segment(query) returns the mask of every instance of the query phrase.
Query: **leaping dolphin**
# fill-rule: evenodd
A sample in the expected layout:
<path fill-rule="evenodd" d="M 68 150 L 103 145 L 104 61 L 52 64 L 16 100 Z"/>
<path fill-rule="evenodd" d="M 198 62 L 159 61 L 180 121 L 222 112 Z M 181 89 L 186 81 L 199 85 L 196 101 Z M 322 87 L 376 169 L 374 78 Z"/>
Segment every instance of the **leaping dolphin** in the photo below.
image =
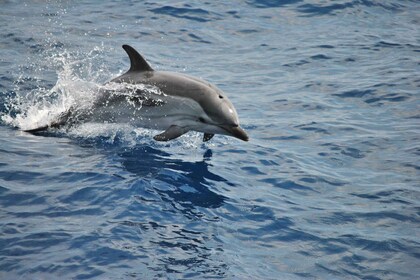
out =
<path fill-rule="evenodd" d="M 75 114 L 69 110 L 61 115 L 58 120 L 46 126 L 28 130 L 28 132 L 36 132 L 48 129 L 50 127 L 59 127 L 67 123 L 73 123 L 83 121 L 93 121 L 121 123 L 128 123 L 142 127 L 162 130 L 166 131 L 152 137 L 158 141 L 166 141 L 174 139 L 192 130 L 204 133 L 203 141 L 208 141 L 216 134 L 222 134 L 235 137 L 245 141 L 249 139 L 245 131 L 240 127 L 237 113 L 232 104 L 223 92 L 212 84 L 201 79 L 184 74 L 164 71 L 155 71 L 135 49 L 128 45 L 122 45 L 123 49 L 128 53 L 131 65 L 129 70 L 122 75 L 111 80 L 107 85 L 117 85 L 116 89 L 102 91 L 92 108 L 87 112 L 79 112 Z"/>

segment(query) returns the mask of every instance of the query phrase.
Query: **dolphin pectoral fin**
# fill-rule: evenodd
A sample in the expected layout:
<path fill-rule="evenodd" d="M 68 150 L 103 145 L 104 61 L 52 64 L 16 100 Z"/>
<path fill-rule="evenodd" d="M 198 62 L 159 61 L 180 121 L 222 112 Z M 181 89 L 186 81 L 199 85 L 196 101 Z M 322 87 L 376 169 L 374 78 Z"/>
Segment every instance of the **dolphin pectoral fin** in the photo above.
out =
<path fill-rule="evenodd" d="M 173 125 L 167 129 L 167 130 L 160 134 L 154 136 L 153 138 L 157 141 L 168 141 L 177 138 L 182 135 L 189 131 L 179 126 Z"/>
<path fill-rule="evenodd" d="M 203 142 L 206 142 L 213 138 L 214 134 L 206 133 L 204 133 L 203 140 Z"/>

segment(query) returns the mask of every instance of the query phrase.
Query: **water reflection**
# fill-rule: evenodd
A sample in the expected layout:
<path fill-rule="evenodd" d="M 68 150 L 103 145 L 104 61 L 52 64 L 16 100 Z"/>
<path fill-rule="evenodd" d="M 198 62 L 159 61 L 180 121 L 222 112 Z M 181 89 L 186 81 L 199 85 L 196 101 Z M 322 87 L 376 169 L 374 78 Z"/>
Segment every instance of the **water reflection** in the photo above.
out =
<path fill-rule="evenodd" d="M 222 277 L 226 275 L 227 267 L 223 257 L 223 244 L 214 245 L 218 249 L 212 250 L 208 242 L 215 242 L 213 234 L 213 227 L 217 227 L 218 218 L 216 212 L 205 210 L 221 207 L 224 203 L 225 197 L 211 190 L 212 186 L 221 182 L 229 184 L 226 179 L 210 171 L 212 154 L 210 148 L 204 152 L 202 160 L 196 161 L 189 161 L 177 158 L 167 152 L 148 146 L 139 146 L 119 154 L 123 168 L 147 182 L 142 188 L 152 188 L 154 193 L 161 199 L 155 199 L 152 206 L 147 200 L 136 206 L 142 217 L 127 213 L 123 213 L 124 221 L 119 218 L 117 224 L 113 229 L 113 235 L 120 236 L 131 236 L 133 241 L 141 238 L 141 243 L 135 242 L 129 248 L 138 254 L 157 255 L 156 257 L 142 261 L 149 271 L 155 271 L 157 278 L 165 278 L 169 275 L 207 275 L 213 277 Z"/>
<path fill-rule="evenodd" d="M 139 176 L 153 179 L 156 184 L 158 192 L 162 194 L 162 197 L 169 197 L 174 201 L 186 207 L 193 207 L 218 208 L 223 204 L 225 197 L 210 190 L 209 187 L 216 182 L 227 182 L 226 179 L 214 173 L 209 170 L 210 162 L 212 156 L 212 152 L 209 148 L 203 155 L 203 160 L 199 161 L 185 161 L 181 159 L 172 158 L 169 153 L 147 146 L 140 146 L 121 153 L 122 165 L 126 170 Z M 159 188 L 159 185 L 166 184 L 175 187 L 170 189 Z"/>

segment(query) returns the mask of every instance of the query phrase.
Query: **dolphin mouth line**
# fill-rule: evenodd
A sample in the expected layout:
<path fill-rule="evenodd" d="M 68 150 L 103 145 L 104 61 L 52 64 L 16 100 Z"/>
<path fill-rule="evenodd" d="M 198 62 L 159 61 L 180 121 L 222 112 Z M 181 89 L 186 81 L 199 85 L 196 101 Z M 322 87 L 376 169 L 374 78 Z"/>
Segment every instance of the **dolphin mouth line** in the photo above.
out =
<path fill-rule="evenodd" d="M 243 129 L 239 126 L 232 126 L 220 125 L 219 127 L 228 132 L 229 134 L 230 135 L 241 140 L 245 141 L 249 141 L 249 137 L 245 131 L 244 129 Z"/>

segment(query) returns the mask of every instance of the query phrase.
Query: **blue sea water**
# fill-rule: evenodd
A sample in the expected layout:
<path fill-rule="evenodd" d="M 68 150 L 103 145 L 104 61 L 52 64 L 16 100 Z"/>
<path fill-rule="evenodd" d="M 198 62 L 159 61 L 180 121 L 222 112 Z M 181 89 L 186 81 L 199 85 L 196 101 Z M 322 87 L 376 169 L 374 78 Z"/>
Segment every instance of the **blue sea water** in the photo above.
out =
<path fill-rule="evenodd" d="M 0 279 L 414 279 L 420 276 L 420 210 L 419 171 L 420 5 L 418 1 L 374 0 L 303 1 L 297 0 L 195 1 L 14 1 L 0 1 L 0 209 Z M 158 143 L 151 139 L 158 132 L 126 125 L 88 123 L 74 128 L 33 135 L 20 131 L 49 119 L 73 102 L 87 100 L 95 88 L 127 70 L 130 64 L 121 44 L 129 44 L 139 50 L 156 69 L 187 73 L 211 81 L 225 92 L 237 109 L 242 125 L 250 135 L 249 143 L 218 135 L 205 144 L 201 142 L 202 135 L 193 132 L 167 143 Z"/>

